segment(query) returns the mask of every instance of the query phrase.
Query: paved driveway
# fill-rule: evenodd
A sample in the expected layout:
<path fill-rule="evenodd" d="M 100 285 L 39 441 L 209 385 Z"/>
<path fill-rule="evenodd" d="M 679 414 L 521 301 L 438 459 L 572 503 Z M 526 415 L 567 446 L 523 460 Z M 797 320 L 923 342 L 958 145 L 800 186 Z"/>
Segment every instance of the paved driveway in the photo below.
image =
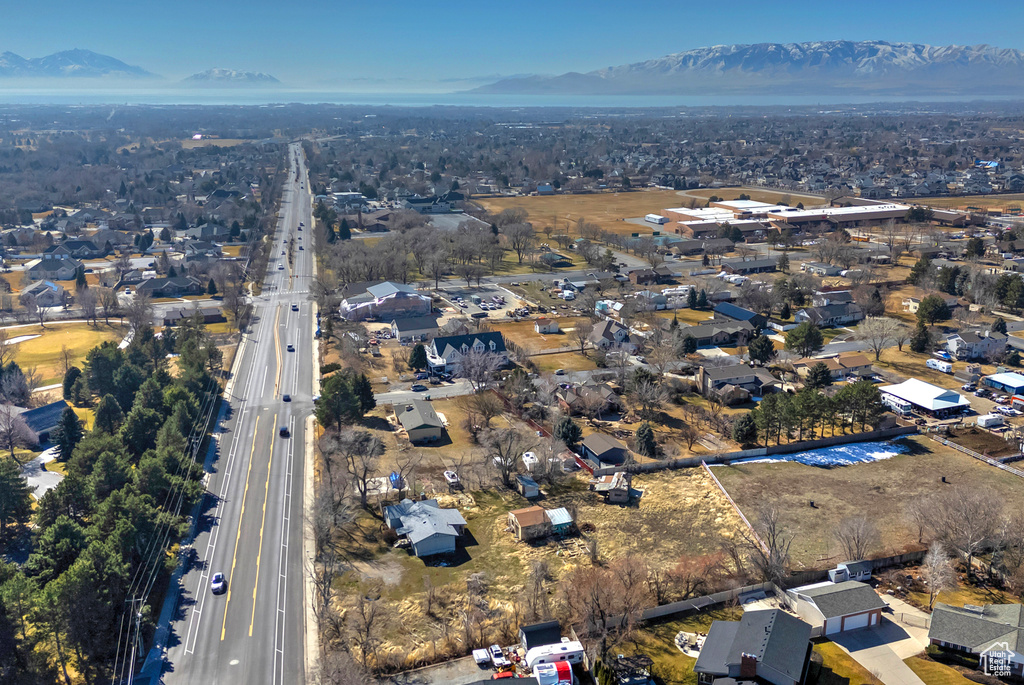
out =
<path fill-rule="evenodd" d="M 926 685 L 904 662 L 901 655 L 907 648 L 907 640 L 912 644 L 917 641 L 901 627 L 883 616 L 881 626 L 857 630 L 833 636 L 832 640 L 847 652 L 857 662 L 887 685 Z M 914 653 L 921 651 L 917 649 Z"/>
<path fill-rule="evenodd" d="M 59 473 L 45 469 L 45 464 L 55 459 L 58 452 L 57 446 L 48 449 L 38 456 L 25 464 L 21 470 L 22 474 L 26 479 L 28 485 L 37 499 L 42 497 L 48 491 L 56 487 L 64 477 Z"/>
<path fill-rule="evenodd" d="M 477 665 L 472 657 L 466 657 L 398 674 L 389 678 L 382 679 L 382 683 L 393 685 L 462 685 L 488 679 L 494 673 L 493 669 Z"/>

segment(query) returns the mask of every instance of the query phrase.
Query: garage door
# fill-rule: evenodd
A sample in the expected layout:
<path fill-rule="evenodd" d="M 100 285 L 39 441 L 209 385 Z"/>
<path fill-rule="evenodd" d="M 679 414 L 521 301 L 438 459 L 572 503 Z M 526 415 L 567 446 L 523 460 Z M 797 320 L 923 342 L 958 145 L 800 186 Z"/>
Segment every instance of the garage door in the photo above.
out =
<path fill-rule="evenodd" d="M 841 629 L 841 618 L 834 618 L 826 620 L 825 633 L 826 635 L 830 635 L 839 633 Z"/>
<path fill-rule="evenodd" d="M 866 613 L 847 617 L 846 616 L 844 624 L 844 631 L 854 630 L 854 629 L 867 627 L 870 613 Z"/>

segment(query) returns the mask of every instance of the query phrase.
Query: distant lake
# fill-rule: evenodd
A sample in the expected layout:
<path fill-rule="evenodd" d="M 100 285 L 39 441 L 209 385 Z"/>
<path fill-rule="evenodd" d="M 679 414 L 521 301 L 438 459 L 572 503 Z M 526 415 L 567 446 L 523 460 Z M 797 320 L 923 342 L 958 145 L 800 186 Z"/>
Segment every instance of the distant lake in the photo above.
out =
<path fill-rule="evenodd" d="M 805 107 L 897 103 L 957 103 L 993 101 L 1009 102 L 1018 99 L 1004 96 L 949 96 L 921 97 L 865 95 L 861 96 L 836 95 L 816 96 L 752 95 L 614 96 L 518 95 L 491 95 L 475 93 L 358 93 L 304 90 L 250 88 L 238 89 L 177 89 L 165 88 L 113 89 L 87 88 L 78 90 L 10 87 L 0 85 L 0 104 L 70 105 L 260 105 L 293 103 L 417 107 L 444 106 L 490 107 L 505 109 L 541 107 L 617 109 L 621 108 L 783 106 Z"/>

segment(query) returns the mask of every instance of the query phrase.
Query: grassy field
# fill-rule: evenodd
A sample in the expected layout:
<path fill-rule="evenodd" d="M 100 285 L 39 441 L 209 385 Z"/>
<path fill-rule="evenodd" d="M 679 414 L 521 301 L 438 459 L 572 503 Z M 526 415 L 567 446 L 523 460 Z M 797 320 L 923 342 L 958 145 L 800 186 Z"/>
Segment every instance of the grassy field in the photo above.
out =
<path fill-rule="evenodd" d="M 521 347 L 534 352 L 549 349 L 555 349 L 576 344 L 571 332 L 578 323 L 589 320 L 585 317 L 566 317 L 557 319 L 559 324 L 560 332 L 551 334 L 540 334 L 536 332 L 533 321 L 527 321 L 502 323 L 497 326 L 505 337 Z"/>
<path fill-rule="evenodd" d="M 782 509 L 782 522 L 794 538 L 791 550 L 795 568 L 823 568 L 840 561 L 841 552 L 833 537 L 838 522 L 849 515 L 869 515 L 878 528 L 882 542 L 870 552 L 872 556 L 902 552 L 917 547 L 917 531 L 904 517 L 904 505 L 917 497 L 963 484 L 990 494 L 1010 507 L 1024 507 L 1024 485 L 1018 477 L 994 468 L 921 436 L 915 436 L 904 441 L 912 451 L 887 460 L 844 467 L 824 468 L 793 463 L 753 464 L 713 467 L 716 475 L 748 518 L 753 518 L 762 503 L 769 502 Z M 812 499 L 818 508 L 808 507 Z M 940 483 L 944 475 L 949 484 Z"/>
<path fill-rule="evenodd" d="M 31 326 L 8 329 L 7 334 L 11 338 L 29 335 L 40 335 L 40 337 L 18 343 L 15 348 L 14 359 L 22 368 L 26 369 L 35 367 L 40 376 L 42 386 L 60 382 L 63 377 L 61 353 L 62 346 L 67 346 L 71 352 L 73 365 L 81 366 L 89 350 L 108 340 L 119 341 L 124 337 L 126 329 L 116 324 L 106 325 L 101 323 L 96 326 L 82 323 L 62 325 L 50 322 L 45 327 Z"/>
<path fill-rule="evenodd" d="M 649 213 L 660 213 L 663 209 L 684 205 L 687 199 L 678 192 L 669 190 L 645 190 L 629 192 L 612 192 L 581 195 L 527 196 L 520 197 L 484 198 L 475 201 L 493 214 L 509 208 L 523 208 L 528 212 L 530 220 L 538 230 L 552 225 L 555 234 L 568 232 L 575 236 L 575 223 L 580 218 L 598 225 L 605 230 L 627 234 L 635 232 L 648 235 L 658 229 L 652 224 L 643 226 L 623 221 L 627 218 L 641 217 Z"/>
<path fill-rule="evenodd" d="M 535 363 L 541 372 L 553 372 L 559 369 L 563 369 L 567 371 L 573 371 L 592 370 L 598 367 L 592 358 L 582 356 L 578 351 L 541 355 L 531 357 L 531 361 Z"/>
<path fill-rule="evenodd" d="M 941 592 L 936 598 L 936 602 L 940 602 L 954 606 L 962 606 L 968 604 L 978 605 L 993 604 L 1020 603 L 1019 599 L 1013 593 L 992 587 L 979 587 L 972 585 L 964 585 L 953 589 Z M 929 594 L 922 592 L 909 592 L 908 597 L 911 602 L 923 608 L 928 608 Z"/>
<path fill-rule="evenodd" d="M 741 619 L 743 611 L 740 607 L 726 607 L 713 609 L 696 615 L 674 620 L 648 623 L 637 629 L 631 639 L 617 644 L 611 649 L 609 653 L 630 655 L 641 654 L 649 656 L 653 661 L 652 674 L 658 681 L 667 685 L 697 685 L 697 676 L 692 669 L 697 660 L 684 654 L 674 645 L 675 635 L 681 631 L 692 633 L 707 633 L 712 622 L 718 620 L 733 621 Z"/>
<path fill-rule="evenodd" d="M 657 312 L 655 316 L 671 320 L 676 318 L 680 325 L 698 325 L 705 324 L 713 318 L 713 312 L 709 310 L 703 310 L 684 308 L 674 310 Z"/>
<path fill-rule="evenodd" d="M 246 139 L 222 138 L 204 138 L 200 140 L 196 140 L 189 138 L 180 141 L 183 149 L 191 149 L 201 147 L 208 147 L 212 146 L 225 147 L 232 147 L 254 142 Z"/>
<path fill-rule="evenodd" d="M 728 200 L 737 200 L 740 194 L 749 195 L 751 200 L 769 203 L 777 203 L 782 202 L 791 206 L 801 203 L 808 207 L 827 204 L 825 197 L 758 188 L 744 188 L 695 189 L 686 191 L 687 195 L 696 197 L 707 198 L 715 196 Z"/>
<path fill-rule="evenodd" d="M 922 680 L 929 685 L 971 685 L 975 682 L 967 678 L 954 668 L 922 657 L 910 657 L 903 662 Z"/>
<path fill-rule="evenodd" d="M 966 210 L 967 207 L 978 207 L 983 209 L 1005 211 L 1010 208 L 1024 208 L 1024 194 L 1018 193 L 1016 194 L 1009 194 L 928 198 L 917 200 L 919 204 L 942 209 L 961 209 Z"/>

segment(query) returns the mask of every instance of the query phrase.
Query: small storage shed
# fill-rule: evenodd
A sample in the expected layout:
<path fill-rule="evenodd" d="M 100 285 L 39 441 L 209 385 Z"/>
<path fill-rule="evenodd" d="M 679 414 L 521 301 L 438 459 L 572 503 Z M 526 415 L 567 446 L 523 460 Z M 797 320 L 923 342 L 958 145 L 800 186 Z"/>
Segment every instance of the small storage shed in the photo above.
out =
<path fill-rule="evenodd" d="M 551 533 L 558 535 L 563 535 L 568 533 L 571 529 L 573 524 L 573 520 L 571 515 L 566 508 L 561 507 L 555 509 L 547 510 L 546 514 L 551 526 Z"/>
<path fill-rule="evenodd" d="M 539 485 L 531 477 L 520 474 L 516 476 L 516 488 L 525 498 L 530 499 L 536 498 L 540 496 Z"/>

